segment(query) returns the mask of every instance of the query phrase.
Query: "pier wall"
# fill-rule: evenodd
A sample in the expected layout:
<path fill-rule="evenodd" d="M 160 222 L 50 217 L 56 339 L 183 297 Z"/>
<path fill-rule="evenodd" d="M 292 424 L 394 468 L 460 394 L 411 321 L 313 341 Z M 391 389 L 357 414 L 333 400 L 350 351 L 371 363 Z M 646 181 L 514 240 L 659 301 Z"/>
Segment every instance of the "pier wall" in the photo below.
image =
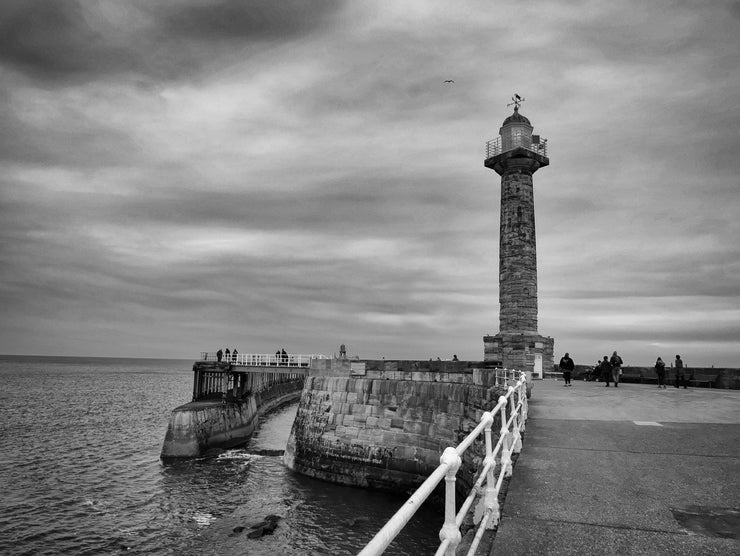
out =
<path fill-rule="evenodd" d="M 233 370 L 228 363 L 195 363 L 194 368 L 194 400 L 172 410 L 160 458 L 166 460 L 197 457 L 214 448 L 231 448 L 245 443 L 253 433 L 261 416 L 282 405 L 300 399 L 305 377 L 294 373 L 281 373 L 270 367 L 263 369 L 256 367 L 245 370 Z"/>
<path fill-rule="evenodd" d="M 301 398 L 284 457 L 285 466 L 305 475 L 341 484 L 395 491 L 408 491 L 418 487 L 439 464 L 440 455 L 446 447 L 457 445 L 479 422 L 483 412 L 492 409 L 506 389 L 495 385 L 495 370 L 483 368 L 484 363 L 415 361 L 354 361 L 335 359 L 320 361 L 311 367 Z M 458 478 L 459 488 L 469 488 L 483 456 L 483 440 L 466 453 Z M 499 430 L 500 423 L 497 415 L 492 429 Z"/>

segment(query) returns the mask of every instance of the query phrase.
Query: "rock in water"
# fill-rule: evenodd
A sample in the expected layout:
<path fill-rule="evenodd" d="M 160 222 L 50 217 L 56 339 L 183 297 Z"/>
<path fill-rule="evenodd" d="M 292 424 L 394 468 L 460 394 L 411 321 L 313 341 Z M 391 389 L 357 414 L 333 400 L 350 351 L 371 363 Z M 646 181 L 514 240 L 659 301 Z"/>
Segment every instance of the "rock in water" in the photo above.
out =
<path fill-rule="evenodd" d="M 251 531 L 246 535 L 250 538 L 259 538 L 265 535 L 273 533 L 276 528 L 281 517 L 272 514 L 265 517 L 263 521 L 254 524 L 250 526 Z"/>

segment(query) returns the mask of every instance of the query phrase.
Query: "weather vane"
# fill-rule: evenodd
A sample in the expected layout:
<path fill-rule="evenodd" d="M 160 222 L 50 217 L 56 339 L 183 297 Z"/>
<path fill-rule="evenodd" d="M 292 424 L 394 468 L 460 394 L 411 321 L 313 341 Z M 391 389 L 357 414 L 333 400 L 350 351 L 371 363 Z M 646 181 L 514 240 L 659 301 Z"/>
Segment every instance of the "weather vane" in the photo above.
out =
<path fill-rule="evenodd" d="M 518 110 L 520 105 L 525 99 L 519 95 L 515 93 L 513 97 L 512 98 L 512 103 L 507 104 L 507 108 L 509 106 L 515 105 L 515 110 Z"/>

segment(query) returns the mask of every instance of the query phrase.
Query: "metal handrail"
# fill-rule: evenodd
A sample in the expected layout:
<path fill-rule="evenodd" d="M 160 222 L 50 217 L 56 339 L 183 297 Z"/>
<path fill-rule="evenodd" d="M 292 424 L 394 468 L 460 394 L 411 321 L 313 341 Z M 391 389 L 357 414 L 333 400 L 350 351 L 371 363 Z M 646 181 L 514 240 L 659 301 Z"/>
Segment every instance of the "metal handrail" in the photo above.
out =
<path fill-rule="evenodd" d="M 504 138 L 500 136 L 486 143 L 486 160 L 498 155 L 515 149 L 520 147 L 543 156 L 547 157 L 547 140 L 537 135 L 516 134 L 510 137 Z"/>
<path fill-rule="evenodd" d="M 479 493 L 484 492 L 479 504 L 482 513 L 475 536 L 467 554 L 473 556 L 486 529 L 492 529 L 498 524 L 500 517 L 498 497 L 504 477 L 510 477 L 513 469 L 511 455 L 521 451 L 521 434 L 524 430 L 528 411 L 526 392 L 526 373 L 519 371 L 510 371 L 505 369 L 496 371 L 496 383 L 508 384 L 506 395 L 500 396 L 497 405 L 490 411 L 484 413 L 479 424 L 456 448 L 447 447 L 440 458 L 440 464 L 357 556 L 376 556 L 381 555 L 441 481 L 445 478 L 445 519 L 440 534 L 441 544 L 434 555 L 454 556 L 461 539 L 460 526 Z M 461 464 L 463 453 L 482 432 L 485 436 L 486 454 L 483 467 L 470 493 L 457 513 L 455 499 L 455 476 Z M 493 447 L 491 430 L 496 412 L 500 412 L 501 426 L 497 443 Z M 499 471 L 497 478 L 494 473 L 498 456 Z M 512 396 L 516 392 L 516 399 Z"/>
<path fill-rule="evenodd" d="M 255 354 L 237 353 L 235 357 L 232 352 L 228 355 L 222 354 L 221 362 L 227 362 L 239 366 L 258 366 L 295 367 L 309 367 L 312 359 L 328 359 L 327 356 L 320 354 Z M 217 352 L 200 352 L 200 359 L 203 361 L 218 361 Z"/>

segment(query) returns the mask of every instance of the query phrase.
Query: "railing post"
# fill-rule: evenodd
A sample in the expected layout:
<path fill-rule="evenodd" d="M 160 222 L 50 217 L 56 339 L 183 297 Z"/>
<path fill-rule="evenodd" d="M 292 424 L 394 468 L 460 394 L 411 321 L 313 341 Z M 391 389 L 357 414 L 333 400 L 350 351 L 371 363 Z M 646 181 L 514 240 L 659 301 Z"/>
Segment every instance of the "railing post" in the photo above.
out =
<path fill-rule="evenodd" d="M 461 539 L 461 534 L 456 524 L 456 515 L 455 490 L 456 474 L 461 464 L 461 459 L 454 447 L 447 447 L 440 458 L 440 463 L 449 465 L 445 477 L 445 522 L 439 534 L 440 541 L 448 540 L 448 545 L 444 556 L 455 556 L 456 549 Z"/>
<path fill-rule="evenodd" d="M 498 501 L 498 493 L 496 488 L 495 469 L 495 463 L 493 459 L 492 426 L 494 419 L 494 414 L 487 412 L 490 417 L 490 423 L 484 429 L 486 452 L 486 459 L 492 461 L 487 472 L 485 496 L 485 507 L 491 511 L 491 517 L 488 523 L 487 529 L 494 529 L 498 524 L 500 517 L 500 509 Z"/>
<path fill-rule="evenodd" d="M 519 430 L 519 416 L 516 408 L 517 404 L 514 398 L 517 391 L 513 386 L 509 388 L 509 397 L 512 419 L 512 431 L 513 437 L 512 448 L 512 452 L 518 454 L 521 452 L 521 438 Z"/>
<path fill-rule="evenodd" d="M 499 398 L 499 403 L 501 403 L 501 430 L 500 432 L 502 440 L 501 457 L 501 466 L 505 477 L 510 477 L 512 474 L 512 467 L 510 441 L 510 437 L 507 425 L 506 408 L 508 405 L 508 401 L 504 395 Z"/>

